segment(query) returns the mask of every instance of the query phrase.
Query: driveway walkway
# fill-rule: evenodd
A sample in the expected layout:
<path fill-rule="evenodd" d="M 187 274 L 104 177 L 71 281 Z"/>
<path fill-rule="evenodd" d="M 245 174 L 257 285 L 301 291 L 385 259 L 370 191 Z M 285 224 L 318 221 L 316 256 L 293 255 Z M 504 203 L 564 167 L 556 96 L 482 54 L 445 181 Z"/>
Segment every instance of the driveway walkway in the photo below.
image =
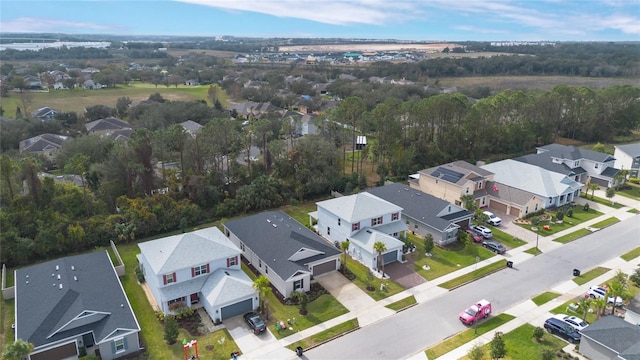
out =
<path fill-rule="evenodd" d="M 356 285 L 338 272 L 333 272 L 320 276 L 315 279 L 326 289 L 343 305 L 350 311 L 355 311 L 375 305 L 376 301 L 368 295 Z"/>
<path fill-rule="evenodd" d="M 426 282 L 426 280 L 414 270 L 414 253 L 407 255 L 407 261 L 403 263 L 399 262 L 394 262 L 385 266 L 385 272 L 390 278 L 390 279 L 399 284 L 405 289 L 409 289 Z"/>

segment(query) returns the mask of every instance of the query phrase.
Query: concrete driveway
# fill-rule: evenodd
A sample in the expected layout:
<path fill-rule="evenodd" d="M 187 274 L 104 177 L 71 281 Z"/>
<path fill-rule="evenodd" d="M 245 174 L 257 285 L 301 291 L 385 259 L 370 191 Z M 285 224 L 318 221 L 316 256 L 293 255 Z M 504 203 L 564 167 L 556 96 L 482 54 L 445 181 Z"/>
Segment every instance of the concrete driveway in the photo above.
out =
<path fill-rule="evenodd" d="M 328 291 L 344 306 L 350 311 L 354 311 L 374 305 L 377 302 L 373 299 L 357 286 L 350 281 L 337 271 L 335 271 L 322 275 L 316 278 L 319 283 Z"/>
<path fill-rule="evenodd" d="M 516 218 L 516 217 L 502 213 L 496 212 L 493 209 L 492 212 L 502 219 L 502 224 L 496 228 L 506 233 L 525 241 L 529 243 L 535 242 L 536 238 L 536 233 L 528 229 L 526 229 L 518 225 L 513 222 Z M 490 225 L 486 227 L 493 228 Z"/>
<path fill-rule="evenodd" d="M 263 333 L 259 335 L 255 335 L 248 325 L 244 322 L 243 315 L 239 315 L 234 317 L 224 320 L 224 325 L 240 349 L 245 354 L 259 349 L 270 344 L 278 342 L 268 329 Z"/>

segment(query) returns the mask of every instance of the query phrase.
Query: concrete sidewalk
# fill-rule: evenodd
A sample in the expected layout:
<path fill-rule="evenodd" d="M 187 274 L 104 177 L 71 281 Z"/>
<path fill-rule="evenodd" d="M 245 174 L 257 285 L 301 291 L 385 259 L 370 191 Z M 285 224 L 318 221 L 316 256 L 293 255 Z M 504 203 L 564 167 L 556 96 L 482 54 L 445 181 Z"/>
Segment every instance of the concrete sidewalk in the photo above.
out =
<path fill-rule="evenodd" d="M 510 250 L 504 255 L 497 255 L 473 265 L 463 268 L 376 302 L 371 297 L 351 283 L 346 284 L 342 281 L 336 281 L 338 285 L 334 286 L 326 285 L 331 294 L 347 307 L 348 313 L 286 337 L 261 348 L 251 349 L 247 352 L 243 351 L 242 358 L 255 359 L 297 359 L 296 353 L 285 348 L 286 346 L 357 317 L 361 328 L 368 325 L 394 315 L 396 312 L 385 307 L 386 305 L 413 295 L 418 303 L 430 301 L 448 292 L 440 284 L 473 271 L 477 268 L 496 262 L 509 260 L 520 263 L 534 256 L 524 251 L 536 247 L 536 237 L 528 236 L 524 239 L 528 244 Z M 535 326 L 542 326 L 545 319 L 551 316 L 549 311 L 568 300 L 586 292 L 588 285 L 578 286 L 572 281 L 568 281 L 550 290 L 563 295 L 541 306 L 537 306 L 529 299 L 505 312 L 516 317 L 516 318 L 494 330 L 506 333 L 526 323 L 530 323 Z M 553 240 L 565 235 L 590 226 L 603 220 L 612 217 L 624 220 L 637 215 L 628 211 L 632 208 L 640 209 L 640 202 L 619 196 L 613 200 L 625 206 L 619 210 L 590 201 L 590 207 L 603 213 L 603 215 L 549 236 L 538 236 L 538 247 L 544 253 L 564 245 Z M 602 266 L 614 269 L 594 280 L 594 282 L 603 282 L 610 279 L 618 269 L 631 273 L 635 268 L 635 263 L 628 263 L 621 259 L 617 258 Z M 465 356 L 472 345 L 476 342 L 488 343 L 493 335 L 493 331 L 452 351 L 441 358 L 446 359 L 458 359 Z M 426 360 L 425 349 L 408 358 L 414 360 Z M 580 356 L 571 350 L 574 345 L 570 345 L 566 349 L 574 356 Z M 580 198 L 577 204 L 582 204 L 587 200 Z M 596 196 L 605 195 L 600 193 L 596 190 Z"/>

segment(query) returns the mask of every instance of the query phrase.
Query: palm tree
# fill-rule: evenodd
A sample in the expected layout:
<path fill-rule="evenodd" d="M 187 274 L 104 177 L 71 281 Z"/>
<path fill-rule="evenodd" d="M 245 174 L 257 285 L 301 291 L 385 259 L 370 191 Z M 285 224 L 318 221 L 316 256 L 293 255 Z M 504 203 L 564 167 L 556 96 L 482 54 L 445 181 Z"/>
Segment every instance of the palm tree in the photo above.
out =
<path fill-rule="evenodd" d="M 589 188 L 587 189 L 592 191 L 592 200 L 594 197 L 594 192 L 599 189 L 599 185 L 595 183 L 589 183 L 588 187 Z"/>
<path fill-rule="evenodd" d="M 350 244 L 349 239 L 344 240 L 346 241 L 341 242 L 340 246 L 343 253 L 342 270 L 343 274 L 346 274 L 347 266 L 347 252 Z"/>
<path fill-rule="evenodd" d="M 597 299 L 593 299 L 591 303 L 593 307 L 594 307 L 596 312 L 597 318 L 599 318 L 603 315 L 605 310 L 607 306 L 607 300 L 604 298 L 595 298 Z"/>
<path fill-rule="evenodd" d="M 616 301 L 618 297 L 624 299 L 626 290 L 626 284 L 621 282 L 615 279 L 608 284 L 607 283 L 609 290 L 606 295 L 612 297 L 612 315 L 615 315 L 616 309 Z"/>
<path fill-rule="evenodd" d="M 460 199 L 465 209 L 469 210 L 469 211 L 473 212 L 477 209 L 477 205 L 474 198 L 472 194 L 461 195 Z"/>
<path fill-rule="evenodd" d="M 386 245 L 383 241 L 378 241 L 374 243 L 373 247 L 374 249 L 377 253 L 377 257 L 378 269 L 382 268 L 382 273 L 384 278 L 384 263 L 382 255 L 387 249 Z"/>
<path fill-rule="evenodd" d="M 14 342 L 7 344 L 2 354 L 2 358 L 8 360 L 21 360 L 33 351 L 34 345 L 30 343 L 20 339 L 19 339 Z"/>
<path fill-rule="evenodd" d="M 586 319 L 587 314 L 591 304 L 592 299 L 587 296 L 583 296 L 585 297 L 581 297 L 578 301 L 578 306 L 583 312 L 583 319 Z"/>
<path fill-rule="evenodd" d="M 267 299 L 268 294 L 272 291 L 269 280 L 266 276 L 262 275 L 254 280 L 253 284 L 253 288 L 259 292 L 261 300 L 261 306 L 260 304 L 261 311 L 265 316 L 268 321 L 268 315 L 266 307 Z"/>

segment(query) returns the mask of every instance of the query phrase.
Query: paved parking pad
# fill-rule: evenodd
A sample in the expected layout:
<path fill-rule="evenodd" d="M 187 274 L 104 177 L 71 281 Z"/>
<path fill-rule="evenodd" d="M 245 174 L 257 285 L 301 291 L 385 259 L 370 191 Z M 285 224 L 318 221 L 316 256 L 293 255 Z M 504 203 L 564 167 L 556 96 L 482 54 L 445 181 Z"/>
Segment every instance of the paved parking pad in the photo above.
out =
<path fill-rule="evenodd" d="M 224 324 L 233 339 L 244 354 L 259 349 L 272 343 L 277 343 L 277 340 L 268 329 L 263 333 L 259 335 L 255 335 L 253 332 L 245 322 L 242 315 L 238 315 L 229 319 L 224 320 Z"/>

